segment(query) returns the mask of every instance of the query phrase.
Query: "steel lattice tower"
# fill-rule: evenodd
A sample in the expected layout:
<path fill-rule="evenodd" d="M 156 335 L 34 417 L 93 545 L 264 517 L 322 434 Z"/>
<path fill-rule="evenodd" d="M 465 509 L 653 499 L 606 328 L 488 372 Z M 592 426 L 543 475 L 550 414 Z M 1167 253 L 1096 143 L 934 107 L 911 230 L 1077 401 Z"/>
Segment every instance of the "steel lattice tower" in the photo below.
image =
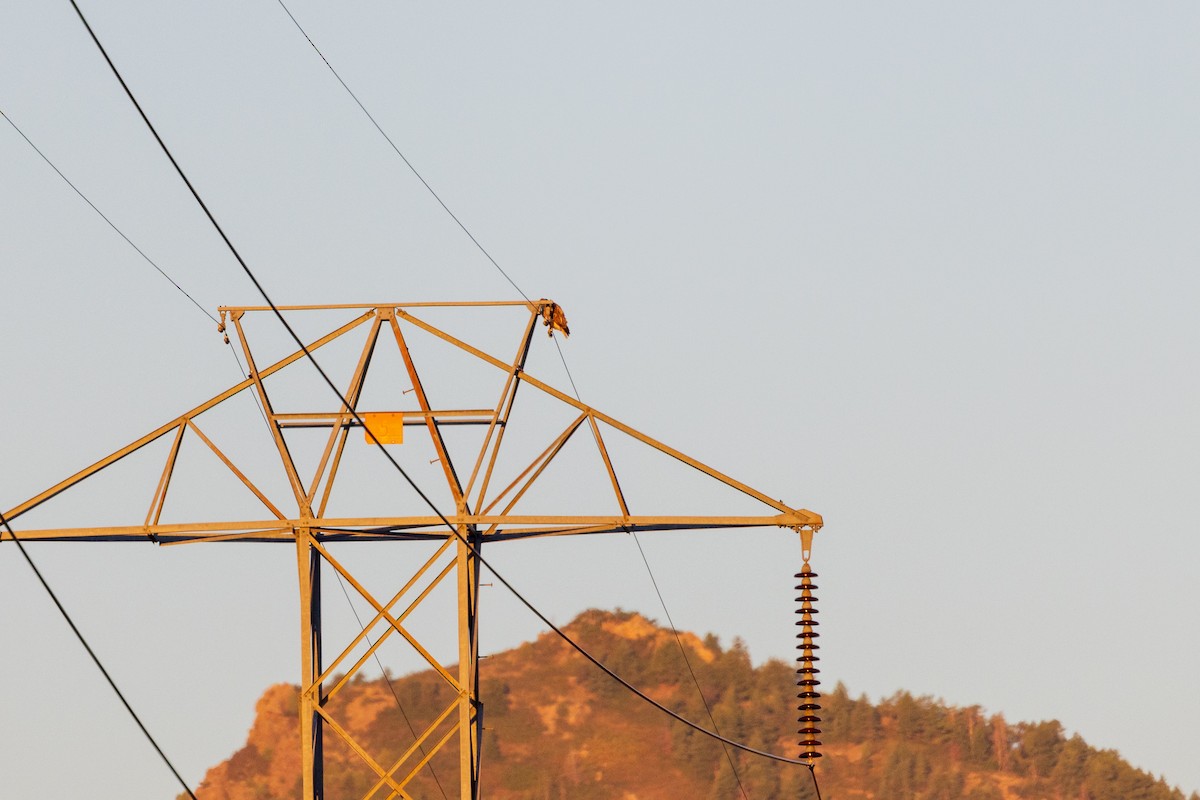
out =
<path fill-rule="evenodd" d="M 15 530 L 22 541 L 153 542 L 158 544 L 260 542 L 292 545 L 296 549 L 301 640 L 300 720 L 304 799 L 323 798 L 323 742 L 326 731 L 346 744 L 374 773 L 377 781 L 367 796 L 412 798 L 406 787 L 444 746 L 458 738 L 460 797 L 477 799 L 482 726 L 478 688 L 480 557 L 485 544 L 547 536 L 715 528 L 783 527 L 810 534 L 822 526 L 820 515 L 786 505 L 585 404 L 524 371 L 539 320 L 556 329 L 555 305 L 544 299 L 536 302 L 417 303 L 280 307 L 284 312 L 340 312 L 353 318 L 309 342 L 310 354 L 338 341 L 362 337 L 358 359 L 339 399 L 330 391 L 310 411 L 276 411 L 279 391 L 270 379 L 307 359 L 300 349 L 268 364 L 258 363 L 243 324 L 246 315 L 272 310 L 266 307 L 223 307 L 220 315 L 231 327 L 249 367 L 248 378 L 5 513 L 10 522 L 147 446 L 164 439 L 170 443 L 143 521 L 120 526 Z M 384 642 L 394 636 L 404 639 L 448 685 L 454 697 L 398 757 L 382 760 L 347 731 L 329 704 Z M 339 472 L 353 455 L 346 445 L 357 426 L 370 444 L 401 449 L 407 428 L 430 439 L 455 508 L 444 513 L 429 506 L 377 517 L 327 515 Z M 668 457 L 762 505 L 762 513 L 750 516 L 634 514 L 628 506 L 606 438 L 616 433 Z M 261 519 L 162 521 L 184 437 L 196 438 L 257 500 L 266 514 Z M 613 511 L 607 514 L 518 513 L 519 504 L 577 433 L 585 427 L 607 474 Z M 203 415 L 243 392 L 253 392 L 265 417 L 291 496 L 284 502 L 249 477 L 201 426 Z M 484 407 L 435 407 L 431 402 L 409 342 L 415 337 L 430 338 L 495 371 L 497 387 Z M 397 540 L 434 542 L 435 552 L 389 597 L 376 596 L 329 550 L 333 542 L 393 542 Z M 501 479 L 500 458 L 521 387 L 568 409 L 571 421 L 507 482 Z M 327 654 L 323 648 L 320 599 L 321 564 L 334 570 L 374 609 L 374 616 L 351 642 Z M 514 312 L 519 332 L 515 354 L 506 361 L 424 319 L 429 310 L 453 309 L 463 313 L 483 307 Z M 442 664 L 404 623 L 452 573 L 457 595 L 457 667 Z M 389 410 L 358 409 L 377 348 L 395 346 L 411 385 Z M 302 428 L 328 431 L 314 474 L 301 474 L 290 437 Z M 443 430 L 460 424 L 482 428 L 482 443 L 469 460 L 455 461 Z"/>

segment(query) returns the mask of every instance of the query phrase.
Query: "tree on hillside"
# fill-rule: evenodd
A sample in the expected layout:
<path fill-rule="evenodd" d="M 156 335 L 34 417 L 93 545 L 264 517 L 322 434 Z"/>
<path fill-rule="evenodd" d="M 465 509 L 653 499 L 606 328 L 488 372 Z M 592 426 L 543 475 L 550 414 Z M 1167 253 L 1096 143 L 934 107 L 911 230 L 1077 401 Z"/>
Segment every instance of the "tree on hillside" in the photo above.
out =
<path fill-rule="evenodd" d="M 1007 771 L 1009 767 L 1010 756 L 1009 737 L 1008 727 L 1002 714 L 995 714 L 991 720 L 992 750 L 997 768 L 1001 771 Z"/>
<path fill-rule="evenodd" d="M 1086 780 L 1087 774 L 1087 764 L 1090 748 L 1077 734 L 1063 743 L 1054 769 L 1050 776 L 1052 784 L 1066 797 L 1077 797 Z"/>
<path fill-rule="evenodd" d="M 928 761 L 920 750 L 913 749 L 905 740 L 901 740 L 895 747 L 886 761 L 877 793 L 877 800 L 912 800 L 925 786 L 930 770 Z"/>
<path fill-rule="evenodd" d="M 1061 724 L 1053 720 L 1032 725 L 1023 726 L 1018 747 L 1018 753 L 1034 778 L 1050 776 L 1056 765 L 1064 743 Z"/>

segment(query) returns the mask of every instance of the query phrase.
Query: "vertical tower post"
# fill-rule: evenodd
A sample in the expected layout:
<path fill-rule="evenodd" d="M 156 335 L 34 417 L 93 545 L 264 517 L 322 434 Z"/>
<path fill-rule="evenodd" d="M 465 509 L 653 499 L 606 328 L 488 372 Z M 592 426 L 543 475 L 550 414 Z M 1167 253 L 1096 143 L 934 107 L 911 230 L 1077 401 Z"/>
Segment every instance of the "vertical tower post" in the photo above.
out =
<path fill-rule="evenodd" d="M 322 719 L 317 709 L 322 700 L 320 677 L 322 669 L 321 647 L 320 566 L 321 555 L 311 544 L 310 534 L 308 528 L 297 528 L 295 532 L 300 595 L 301 627 L 301 663 L 300 722 L 303 800 L 323 800 L 323 752 Z"/>
<path fill-rule="evenodd" d="M 465 542 L 472 541 L 479 548 L 478 538 L 470 527 L 462 524 L 459 528 L 461 538 L 457 542 L 458 621 L 459 664 L 458 677 L 462 692 L 459 703 L 460 796 L 464 800 L 478 800 L 481 733 L 481 717 L 478 696 L 478 556 Z"/>

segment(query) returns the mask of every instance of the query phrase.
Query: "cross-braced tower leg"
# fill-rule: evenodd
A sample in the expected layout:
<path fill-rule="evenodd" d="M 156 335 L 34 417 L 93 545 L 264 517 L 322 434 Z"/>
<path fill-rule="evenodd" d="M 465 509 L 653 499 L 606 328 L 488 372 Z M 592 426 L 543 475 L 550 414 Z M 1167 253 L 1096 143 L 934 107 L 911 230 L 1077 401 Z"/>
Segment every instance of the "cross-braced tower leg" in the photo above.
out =
<path fill-rule="evenodd" d="M 324 797 L 323 784 L 323 730 L 322 719 L 317 709 L 322 700 L 320 676 L 322 671 L 321 644 L 320 569 L 321 555 L 312 547 L 308 529 L 296 530 L 297 562 L 300 588 L 302 685 L 300 695 L 300 729 L 302 753 L 302 772 L 303 800 L 320 800 Z"/>
<path fill-rule="evenodd" d="M 479 800 L 479 784 L 480 749 L 482 736 L 482 709 L 478 695 L 478 609 L 479 563 L 477 552 L 467 545 L 466 540 L 473 540 L 478 549 L 478 538 L 468 526 L 460 526 L 461 537 L 457 543 L 459 681 L 462 688 L 459 703 L 460 795 L 463 800 Z"/>

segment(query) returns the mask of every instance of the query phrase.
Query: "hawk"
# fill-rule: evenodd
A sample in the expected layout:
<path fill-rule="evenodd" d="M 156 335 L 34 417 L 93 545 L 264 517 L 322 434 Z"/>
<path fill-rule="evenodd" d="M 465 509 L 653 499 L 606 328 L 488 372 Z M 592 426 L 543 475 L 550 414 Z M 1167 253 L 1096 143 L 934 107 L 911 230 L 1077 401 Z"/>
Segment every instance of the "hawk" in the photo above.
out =
<path fill-rule="evenodd" d="M 542 319 L 544 324 L 548 329 L 548 336 L 552 336 L 555 330 L 561 331 L 565 337 L 569 337 L 570 333 L 567 320 L 561 307 L 557 304 L 544 298 L 539 301 Z"/>

